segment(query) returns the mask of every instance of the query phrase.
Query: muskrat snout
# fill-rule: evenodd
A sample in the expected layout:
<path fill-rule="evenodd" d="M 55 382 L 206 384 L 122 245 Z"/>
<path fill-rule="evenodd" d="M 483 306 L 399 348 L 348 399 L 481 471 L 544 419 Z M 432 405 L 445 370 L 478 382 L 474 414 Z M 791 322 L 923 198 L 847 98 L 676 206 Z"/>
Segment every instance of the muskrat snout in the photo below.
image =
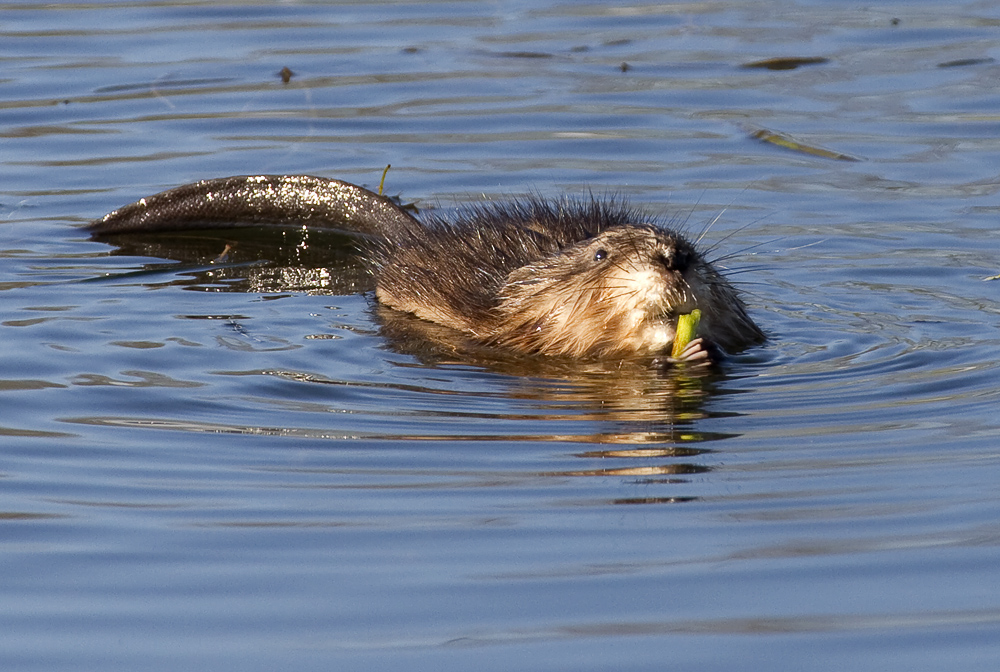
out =
<path fill-rule="evenodd" d="M 690 265 L 691 260 L 690 255 L 687 251 L 673 247 L 668 250 L 657 252 L 656 261 L 663 265 L 666 269 L 683 273 L 687 270 Z"/>

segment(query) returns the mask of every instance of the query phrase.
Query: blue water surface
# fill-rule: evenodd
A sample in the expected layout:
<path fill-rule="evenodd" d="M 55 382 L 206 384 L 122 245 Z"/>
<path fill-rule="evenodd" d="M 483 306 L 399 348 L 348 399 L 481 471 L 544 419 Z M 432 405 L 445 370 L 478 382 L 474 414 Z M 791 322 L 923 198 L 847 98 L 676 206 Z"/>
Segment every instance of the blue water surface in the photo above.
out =
<path fill-rule="evenodd" d="M 551 2 L 137 2 L 7 2 L 0 11 L 0 514 L 0 663 L 5 670 L 734 670 L 994 670 L 1000 657 L 1000 429 L 998 251 L 1000 9 L 991 3 L 773 1 L 753 3 Z M 707 378 L 585 367 L 536 369 L 436 353 L 389 334 L 362 272 L 332 243 L 330 269 L 300 264 L 212 266 L 213 254 L 181 258 L 175 247 L 122 247 L 90 239 L 81 225 L 140 197 L 203 178 L 256 173 L 313 174 L 375 187 L 388 164 L 386 191 L 428 214 L 494 198 L 615 196 L 713 246 L 771 338 Z M 786 69 L 750 66 L 775 58 L 821 59 Z M 288 238 L 304 254 L 328 251 L 319 241 Z"/>

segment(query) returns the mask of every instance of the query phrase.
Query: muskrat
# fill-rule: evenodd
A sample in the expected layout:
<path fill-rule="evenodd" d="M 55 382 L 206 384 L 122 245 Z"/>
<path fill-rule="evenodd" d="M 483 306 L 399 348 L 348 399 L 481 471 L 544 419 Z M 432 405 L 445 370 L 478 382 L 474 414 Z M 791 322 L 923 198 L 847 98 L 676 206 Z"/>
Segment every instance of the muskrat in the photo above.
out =
<path fill-rule="evenodd" d="M 695 363 L 710 360 L 716 349 L 733 352 L 764 341 L 765 336 L 749 315 L 740 294 L 691 242 L 678 232 L 655 224 L 618 199 L 556 200 L 533 198 L 503 203 L 490 202 L 467 207 L 451 220 L 431 215 L 420 220 L 384 196 L 346 182 L 309 176 L 257 175 L 206 180 L 150 196 L 112 212 L 88 226 L 95 236 L 129 232 L 268 225 L 291 225 L 341 230 L 362 238 L 376 279 L 375 295 L 382 304 L 461 332 L 478 343 L 522 353 L 597 359 L 662 356 L 670 352 L 678 316 L 699 307 L 703 316 L 698 337 L 680 358 Z"/>

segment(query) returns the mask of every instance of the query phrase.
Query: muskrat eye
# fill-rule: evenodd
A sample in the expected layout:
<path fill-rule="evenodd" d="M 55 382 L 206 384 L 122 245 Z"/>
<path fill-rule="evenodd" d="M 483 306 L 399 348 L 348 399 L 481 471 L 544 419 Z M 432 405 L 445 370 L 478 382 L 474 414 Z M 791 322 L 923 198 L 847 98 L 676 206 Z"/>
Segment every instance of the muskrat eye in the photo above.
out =
<path fill-rule="evenodd" d="M 594 257 L 594 261 L 601 261 L 605 259 L 608 255 L 607 250 L 602 247 L 595 252 Z"/>

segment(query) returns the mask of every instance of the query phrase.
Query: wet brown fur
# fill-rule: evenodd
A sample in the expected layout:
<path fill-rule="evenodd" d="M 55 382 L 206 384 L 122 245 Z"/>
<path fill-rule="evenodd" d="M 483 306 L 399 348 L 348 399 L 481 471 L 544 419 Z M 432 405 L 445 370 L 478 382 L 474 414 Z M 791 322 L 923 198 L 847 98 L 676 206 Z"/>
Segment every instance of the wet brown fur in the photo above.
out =
<path fill-rule="evenodd" d="M 594 358 L 663 354 L 672 343 L 677 316 L 699 307 L 704 315 L 700 332 L 712 343 L 730 352 L 764 341 L 764 335 L 751 319 L 738 292 L 681 234 L 654 225 L 633 210 L 613 200 L 547 201 L 533 199 L 506 203 L 489 203 L 468 208 L 452 221 L 434 218 L 398 232 L 376 248 L 377 298 L 386 305 L 467 333 L 482 342 L 528 353 Z"/>

